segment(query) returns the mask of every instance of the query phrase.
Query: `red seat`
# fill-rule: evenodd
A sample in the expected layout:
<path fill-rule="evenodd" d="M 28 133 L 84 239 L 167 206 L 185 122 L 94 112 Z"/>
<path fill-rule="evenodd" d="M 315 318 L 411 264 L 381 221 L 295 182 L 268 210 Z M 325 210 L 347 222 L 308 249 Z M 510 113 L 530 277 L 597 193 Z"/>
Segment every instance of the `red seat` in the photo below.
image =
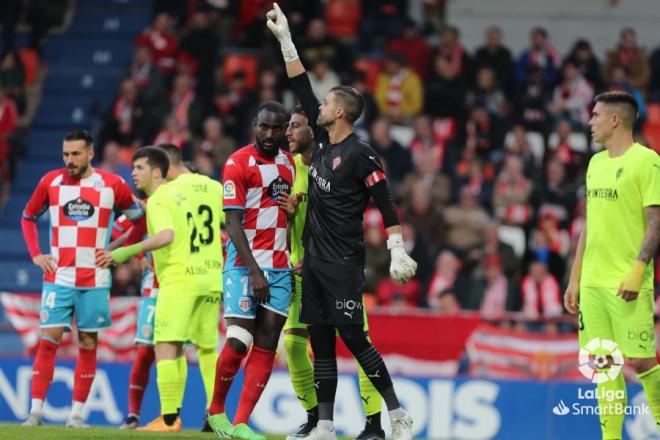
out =
<path fill-rule="evenodd" d="M 358 28 L 362 15 L 360 2 L 356 0 L 330 0 L 325 9 L 325 16 L 328 33 L 337 38 L 355 38 L 358 33 Z"/>
<path fill-rule="evenodd" d="M 660 124 L 656 123 L 654 124 L 650 122 L 650 111 L 649 113 L 649 117 L 642 127 L 642 132 L 648 143 L 648 146 L 660 154 Z"/>
<path fill-rule="evenodd" d="M 654 125 L 660 125 L 660 104 L 656 103 L 649 103 L 647 106 L 647 117 L 646 121 Z"/>
<path fill-rule="evenodd" d="M 39 64 L 39 56 L 36 50 L 30 49 L 18 49 L 18 54 L 24 67 L 25 75 L 25 80 L 24 78 L 25 85 L 31 85 L 36 81 Z"/>
<path fill-rule="evenodd" d="M 379 60 L 368 58 L 358 58 L 354 64 L 354 68 L 363 72 L 364 72 L 368 89 L 373 93 L 375 90 L 378 76 L 381 70 L 381 65 Z"/>
<path fill-rule="evenodd" d="M 253 89 L 257 86 L 258 76 L 258 60 L 255 55 L 243 53 L 233 53 L 226 56 L 223 63 L 222 72 L 223 79 L 226 85 L 230 82 L 234 74 L 241 71 L 245 73 L 246 88 Z"/>

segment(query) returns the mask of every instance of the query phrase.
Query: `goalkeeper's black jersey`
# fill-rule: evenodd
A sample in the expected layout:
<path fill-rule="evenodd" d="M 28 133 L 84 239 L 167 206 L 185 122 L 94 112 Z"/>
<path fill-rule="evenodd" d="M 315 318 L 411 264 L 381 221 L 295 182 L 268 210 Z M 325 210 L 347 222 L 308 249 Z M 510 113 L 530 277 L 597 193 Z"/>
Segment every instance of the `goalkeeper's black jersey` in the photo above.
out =
<path fill-rule="evenodd" d="M 369 187 L 386 178 L 380 160 L 374 150 L 353 132 L 337 145 L 330 144 L 327 131 L 317 126 L 316 122 L 319 112 L 319 103 L 312 91 L 307 75 L 302 74 L 291 79 L 291 83 L 307 115 L 309 123 L 313 130 L 316 142 L 309 169 L 308 208 L 303 237 L 305 252 L 325 261 L 337 263 L 364 264 L 365 255 L 364 246 L 363 214 L 370 196 Z"/>

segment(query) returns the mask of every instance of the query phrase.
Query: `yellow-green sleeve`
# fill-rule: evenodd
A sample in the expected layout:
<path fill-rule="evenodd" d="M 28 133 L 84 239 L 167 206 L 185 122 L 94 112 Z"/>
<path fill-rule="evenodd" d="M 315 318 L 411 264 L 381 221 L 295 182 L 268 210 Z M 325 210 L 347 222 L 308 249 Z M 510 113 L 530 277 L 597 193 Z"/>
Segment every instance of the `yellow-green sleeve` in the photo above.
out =
<path fill-rule="evenodd" d="M 172 202 L 165 190 L 161 189 L 162 190 L 153 194 L 147 205 L 147 217 L 151 227 L 150 233 L 154 234 L 164 230 L 174 230 Z"/>
<path fill-rule="evenodd" d="M 650 160 L 643 162 L 640 175 L 640 189 L 643 207 L 658 205 L 660 205 L 660 156 L 653 154 Z"/>

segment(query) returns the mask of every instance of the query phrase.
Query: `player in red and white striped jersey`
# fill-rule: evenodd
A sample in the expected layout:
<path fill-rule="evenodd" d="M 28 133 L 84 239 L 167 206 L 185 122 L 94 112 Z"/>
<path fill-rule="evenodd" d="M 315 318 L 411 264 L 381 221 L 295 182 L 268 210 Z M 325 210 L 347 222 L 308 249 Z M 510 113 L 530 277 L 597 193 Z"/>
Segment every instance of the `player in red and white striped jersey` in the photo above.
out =
<path fill-rule="evenodd" d="M 34 263 L 44 271 L 41 314 L 41 336 L 33 368 L 31 412 L 24 425 L 33 426 L 41 424 L 41 411 L 45 397 L 53 376 L 55 355 L 64 331 L 72 329 L 72 319 L 75 314 L 80 346 L 75 372 L 72 410 L 66 426 L 85 427 L 82 417 L 82 410 L 95 376 L 96 362 L 97 332 L 111 325 L 109 307 L 110 271 L 95 266 L 95 253 L 108 247 L 114 209 L 119 208 L 128 218 L 137 219 L 144 213 L 136 202 L 127 183 L 119 176 L 91 167 L 90 163 L 94 155 L 93 142 L 90 134 L 84 130 L 73 130 L 66 134 L 63 144 L 63 157 L 65 168 L 51 171 L 42 177 L 24 210 L 21 223 L 25 241 Z M 47 211 L 50 215 L 50 254 L 43 254 L 39 247 L 36 220 Z"/>

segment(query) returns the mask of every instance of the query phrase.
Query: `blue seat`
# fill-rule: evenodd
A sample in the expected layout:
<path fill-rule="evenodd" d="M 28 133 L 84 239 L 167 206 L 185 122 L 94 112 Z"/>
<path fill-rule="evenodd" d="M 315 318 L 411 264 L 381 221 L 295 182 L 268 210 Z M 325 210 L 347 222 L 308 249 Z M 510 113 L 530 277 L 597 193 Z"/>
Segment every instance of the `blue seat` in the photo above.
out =
<path fill-rule="evenodd" d="M 0 227 L 0 258 L 6 258 L 10 257 L 14 260 L 19 259 L 29 259 L 29 254 L 20 229 Z M 40 247 L 43 252 L 47 252 L 50 247 L 49 240 L 49 232 L 48 228 L 40 227 L 39 232 L 39 239 Z M 39 226 L 45 226 L 40 221 Z"/>
<path fill-rule="evenodd" d="M 24 292 L 26 291 L 39 292 L 41 291 L 43 272 L 26 257 L 26 260 L 17 262 L 6 259 L 0 262 L 2 266 L 2 270 L 0 270 L 0 290 Z"/>
<path fill-rule="evenodd" d="M 128 35 L 133 36 L 138 34 L 149 25 L 150 19 L 148 11 L 135 11 L 110 8 L 105 9 L 77 10 L 74 16 L 73 22 L 67 33 L 69 35 L 105 35 L 109 36 L 124 35 Z"/>
<path fill-rule="evenodd" d="M 105 11 L 111 10 L 114 11 L 141 13 L 146 12 L 148 15 L 153 9 L 153 0 L 84 0 L 76 3 L 76 11 L 90 12 Z"/>
<path fill-rule="evenodd" d="M 26 191 L 30 195 L 43 175 L 49 171 L 63 166 L 61 161 L 49 161 L 27 160 L 22 162 L 21 162 L 17 170 L 16 179 L 13 186 L 16 195 Z M 12 199 L 8 202 L 10 203 Z"/>
<path fill-rule="evenodd" d="M 72 127 L 89 127 L 94 119 L 101 116 L 105 111 L 113 98 L 111 95 L 102 95 L 92 99 L 83 97 L 46 96 L 39 107 L 34 122 L 35 126 L 42 128 L 46 127 L 55 128 L 62 128 L 64 132 Z"/>
<path fill-rule="evenodd" d="M 95 97 L 101 95 L 114 95 L 118 88 L 120 81 L 124 75 L 124 69 L 119 69 L 105 68 L 101 69 L 97 68 L 53 68 L 48 74 L 45 83 L 45 92 L 52 96 L 64 94 L 68 95 L 75 94 L 76 96 Z"/>
<path fill-rule="evenodd" d="M 32 130 L 27 139 L 27 163 L 34 160 L 43 161 L 50 161 L 54 163 L 61 164 L 62 158 L 62 145 L 65 132 L 58 130 Z"/>
<path fill-rule="evenodd" d="M 127 66 L 132 58 L 134 38 L 114 37 L 109 38 L 89 37 L 83 38 L 71 36 L 52 37 L 44 51 L 44 58 L 53 64 L 58 66 L 81 67 L 108 67 Z"/>

